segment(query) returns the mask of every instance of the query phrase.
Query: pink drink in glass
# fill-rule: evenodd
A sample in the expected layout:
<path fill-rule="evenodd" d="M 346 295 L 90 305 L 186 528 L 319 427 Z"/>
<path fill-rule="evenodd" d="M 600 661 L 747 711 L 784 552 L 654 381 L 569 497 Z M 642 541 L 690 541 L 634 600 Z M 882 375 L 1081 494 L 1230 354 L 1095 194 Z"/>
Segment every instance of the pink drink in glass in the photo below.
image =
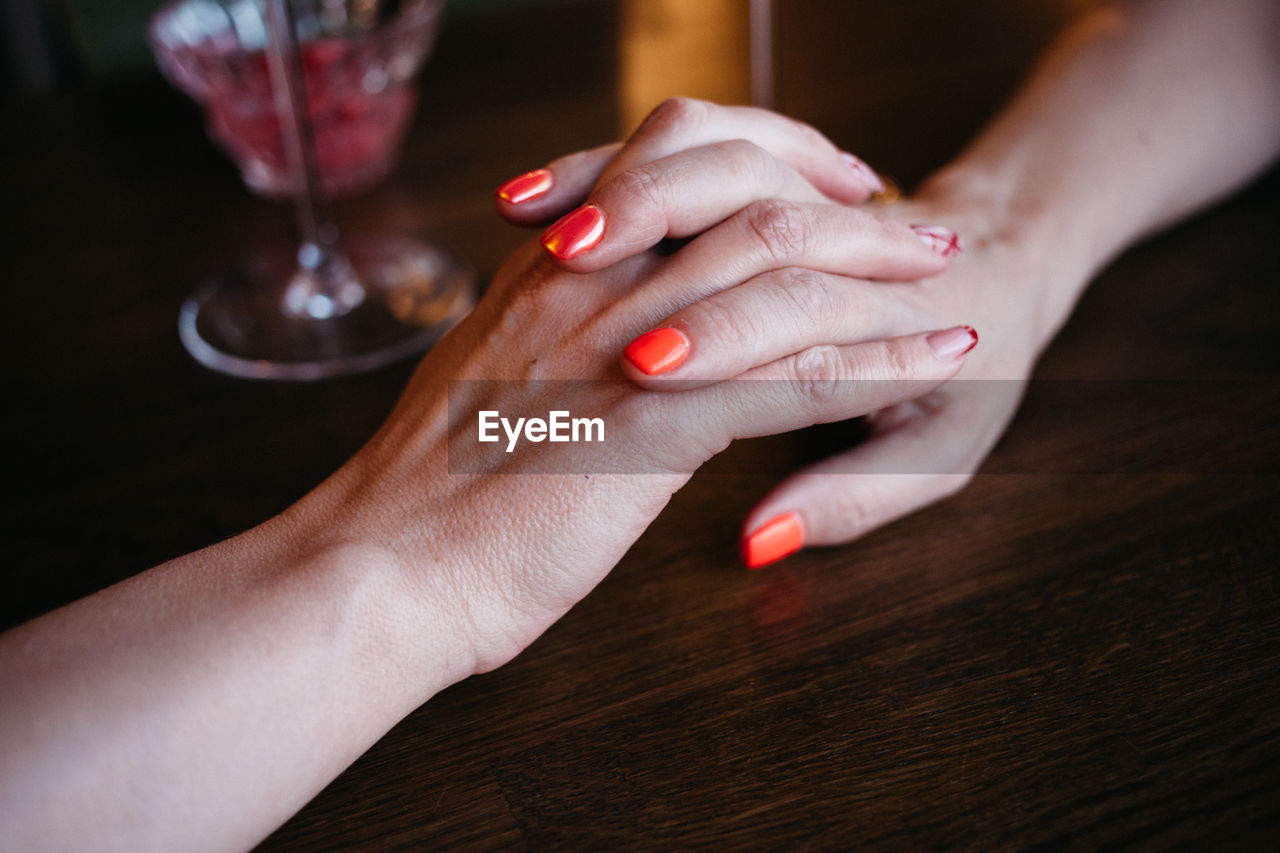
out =
<path fill-rule="evenodd" d="M 301 41 L 299 46 L 322 194 L 329 198 L 352 195 L 373 187 L 393 169 L 417 101 L 414 76 L 432 45 L 438 21 L 438 9 L 430 4 L 405 14 L 377 31 L 323 36 Z M 173 83 L 204 105 L 210 134 L 234 158 L 247 185 L 258 194 L 283 199 L 292 193 L 264 46 L 247 46 L 243 35 L 229 27 L 189 27 L 158 15 L 149 34 L 162 71 Z"/>
<path fill-rule="evenodd" d="M 350 195 L 375 185 L 391 171 L 415 105 L 416 93 L 411 83 L 391 84 L 379 68 L 361 68 L 352 60 L 350 46 L 342 39 L 325 39 L 300 46 L 321 189 L 327 197 Z M 213 82 L 206 105 L 210 134 L 229 151 L 239 166 L 248 185 L 259 194 L 284 198 L 291 192 L 279 121 L 274 108 L 265 53 L 259 52 L 244 57 L 242 73 Z"/>

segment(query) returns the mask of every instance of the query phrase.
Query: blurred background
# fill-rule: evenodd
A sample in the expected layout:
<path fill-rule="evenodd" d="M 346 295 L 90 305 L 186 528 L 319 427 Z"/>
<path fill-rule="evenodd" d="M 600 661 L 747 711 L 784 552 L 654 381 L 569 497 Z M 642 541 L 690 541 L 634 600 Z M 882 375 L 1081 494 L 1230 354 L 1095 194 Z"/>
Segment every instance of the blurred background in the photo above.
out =
<path fill-rule="evenodd" d="M 161 4 L 158 0 L 3 0 L 0 22 L 3 49 L 3 66 L 0 70 L 0 90 L 6 94 L 39 92 L 73 83 L 89 77 L 117 77 L 149 73 L 155 67 L 144 38 L 148 19 Z M 474 9 L 501 4 L 507 5 L 534 0 L 455 0 L 450 6 Z"/>
<path fill-rule="evenodd" d="M 877 166 L 907 181 L 919 177 L 922 149 L 938 162 L 945 158 L 1006 95 L 1052 35 L 1074 16 L 1100 4 L 1097 0 L 1048 0 L 1036 4 L 1005 0 L 975 0 L 962 6 L 943 0 L 901 0 L 890 4 L 861 0 L 773 0 L 776 107 L 812 122 Z M 486 43 L 492 47 L 485 65 L 502 84 L 483 90 L 488 97 L 510 94 L 536 99 L 572 95 L 572 88 L 612 81 L 615 135 L 625 134 L 656 102 L 677 93 L 734 103 L 750 100 L 748 0 L 449 0 L 446 27 L 437 57 L 427 66 L 427 78 L 449 75 L 452 46 Z M 108 86 L 157 75 L 144 38 L 147 20 L 159 4 L 151 0 L 2 0 L 3 63 L 0 85 L 6 97 L 27 97 L 52 90 Z M 924 138 L 911 163 L 897 161 L 892 138 Z M 560 21 L 558 41 L 547 43 L 547 26 L 530 22 Z M 893 133 L 876 135 L 875 128 L 894 121 Z M 526 32 L 538 32 L 538 44 L 522 40 Z M 839 85 L 814 85 L 814 81 L 839 79 Z M 536 66 L 533 77 L 513 73 Z M 489 29 L 491 36 L 469 36 Z"/>

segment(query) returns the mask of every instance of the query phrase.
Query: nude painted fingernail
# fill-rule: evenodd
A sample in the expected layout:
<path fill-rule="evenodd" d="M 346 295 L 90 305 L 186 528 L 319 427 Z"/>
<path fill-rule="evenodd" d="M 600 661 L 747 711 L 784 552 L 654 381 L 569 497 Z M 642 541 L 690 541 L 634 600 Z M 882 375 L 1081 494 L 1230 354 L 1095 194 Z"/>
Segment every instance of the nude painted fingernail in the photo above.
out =
<path fill-rule="evenodd" d="M 946 227 L 938 226 L 912 225 L 912 229 L 922 241 L 926 245 L 941 256 L 949 258 L 963 251 L 963 247 L 957 234 Z"/>
<path fill-rule="evenodd" d="M 927 342 L 941 361 L 954 361 L 960 359 L 975 347 L 978 342 L 978 333 L 967 324 L 934 332 L 925 337 Z"/>
<path fill-rule="evenodd" d="M 569 260 L 587 251 L 596 245 L 603 236 L 605 223 L 604 216 L 601 210 L 593 204 L 586 204 L 567 214 L 549 228 L 544 234 L 541 242 L 545 249 L 560 260 Z"/>
<path fill-rule="evenodd" d="M 498 197 L 511 204 L 519 204 L 544 195 L 553 185 L 553 174 L 548 169 L 538 169 L 523 174 L 511 179 L 498 188 L 496 192 Z"/>
<path fill-rule="evenodd" d="M 876 193 L 883 193 L 886 189 L 886 185 L 876 172 L 869 167 L 862 159 L 848 152 L 841 152 L 840 157 L 855 173 L 860 179 L 865 184 Z"/>
<path fill-rule="evenodd" d="M 802 547 L 804 536 L 803 527 L 799 518 L 794 512 L 788 512 L 771 519 L 743 538 L 741 544 L 741 556 L 748 568 L 756 569 L 777 561 L 797 551 Z"/>
<path fill-rule="evenodd" d="M 667 372 L 679 366 L 685 359 L 689 350 L 689 343 L 684 334 L 673 328 L 660 328 L 648 332 L 633 340 L 624 350 L 624 356 L 646 375 L 655 375 Z"/>

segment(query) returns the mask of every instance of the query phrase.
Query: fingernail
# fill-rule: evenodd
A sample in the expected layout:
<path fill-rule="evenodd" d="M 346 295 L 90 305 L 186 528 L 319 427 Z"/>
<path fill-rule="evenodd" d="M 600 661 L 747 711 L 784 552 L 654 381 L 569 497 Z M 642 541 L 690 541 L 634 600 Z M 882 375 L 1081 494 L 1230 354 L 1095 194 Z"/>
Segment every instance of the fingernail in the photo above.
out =
<path fill-rule="evenodd" d="M 591 204 L 586 204 L 567 214 L 549 228 L 544 234 L 541 242 L 545 249 L 560 260 L 568 260 L 581 254 L 595 246 L 603 236 L 605 222 L 603 214 L 599 208 Z"/>
<path fill-rule="evenodd" d="M 741 555 L 748 568 L 756 569 L 779 560 L 797 551 L 802 547 L 804 535 L 802 525 L 798 516 L 792 511 L 770 519 L 741 541 Z"/>
<path fill-rule="evenodd" d="M 877 193 L 884 193 L 886 186 L 882 179 L 863 160 L 848 152 L 841 152 L 840 156 L 844 161 L 868 187 Z"/>
<path fill-rule="evenodd" d="M 925 337 L 927 342 L 941 361 L 956 361 L 973 349 L 978 342 L 978 333 L 967 324 L 934 332 Z"/>
<path fill-rule="evenodd" d="M 552 173 L 546 169 L 538 169 L 523 174 L 511 179 L 498 188 L 496 192 L 498 197 L 511 204 L 518 204 L 543 195 L 551 188 L 553 181 Z"/>
<path fill-rule="evenodd" d="M 934 251 L 943 256 L 948 258 L 960 253 L 963 249 L 960 239 L 956 233 L 942 226 L 933 226 L 915 225 L 911 228 L 925 244 Z"/>
<path fill-rule="evenodd" d="M 689 343 L 684 334 L 673 328 L 660 328 L 648 332 L 633 340 L 624 350 L 625 357 L 644 373 L 650 375 L 665 373 L 679 366 L 685 359 L 689 350 Z"/>

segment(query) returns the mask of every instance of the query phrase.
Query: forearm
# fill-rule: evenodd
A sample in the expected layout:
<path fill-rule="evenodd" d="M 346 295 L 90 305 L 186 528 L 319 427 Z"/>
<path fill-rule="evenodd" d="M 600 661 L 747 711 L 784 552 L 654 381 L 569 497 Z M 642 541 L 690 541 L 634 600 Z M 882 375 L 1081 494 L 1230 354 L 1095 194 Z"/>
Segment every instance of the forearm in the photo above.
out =
<path fill-rule="evenodd" d="M 1125 3 L 1087 18 L 1061 39 L 1016 97 L 960 157 L 925 184 L 920 196 L 953 207 L 983 211 L 974 239 L 1017 248 L 1021 261 L 1044 283 L 1036 319 L 1042 343 L 1062 324 L 1091 275 L 1132 242 L 1230 193 L 1266 167 L 1280 147 L 1280 6 L 1270 0 L 1227 0 L 1208 4 L 1195 0 Z"/>
<path fill-rule="evenodd" d="M 0 821 L 9 842 L 22 849 L 232 849 L 250 846 L 287 818 L 407 713 L 445 685 L 470 673 L 471 666 L 439 612 L 424 613 L 422 591 L 387 555 L 310 520 L 323 491 L 285 515 L 245 534 L 178 559 L 12 631 L 0 643 Z"/>

